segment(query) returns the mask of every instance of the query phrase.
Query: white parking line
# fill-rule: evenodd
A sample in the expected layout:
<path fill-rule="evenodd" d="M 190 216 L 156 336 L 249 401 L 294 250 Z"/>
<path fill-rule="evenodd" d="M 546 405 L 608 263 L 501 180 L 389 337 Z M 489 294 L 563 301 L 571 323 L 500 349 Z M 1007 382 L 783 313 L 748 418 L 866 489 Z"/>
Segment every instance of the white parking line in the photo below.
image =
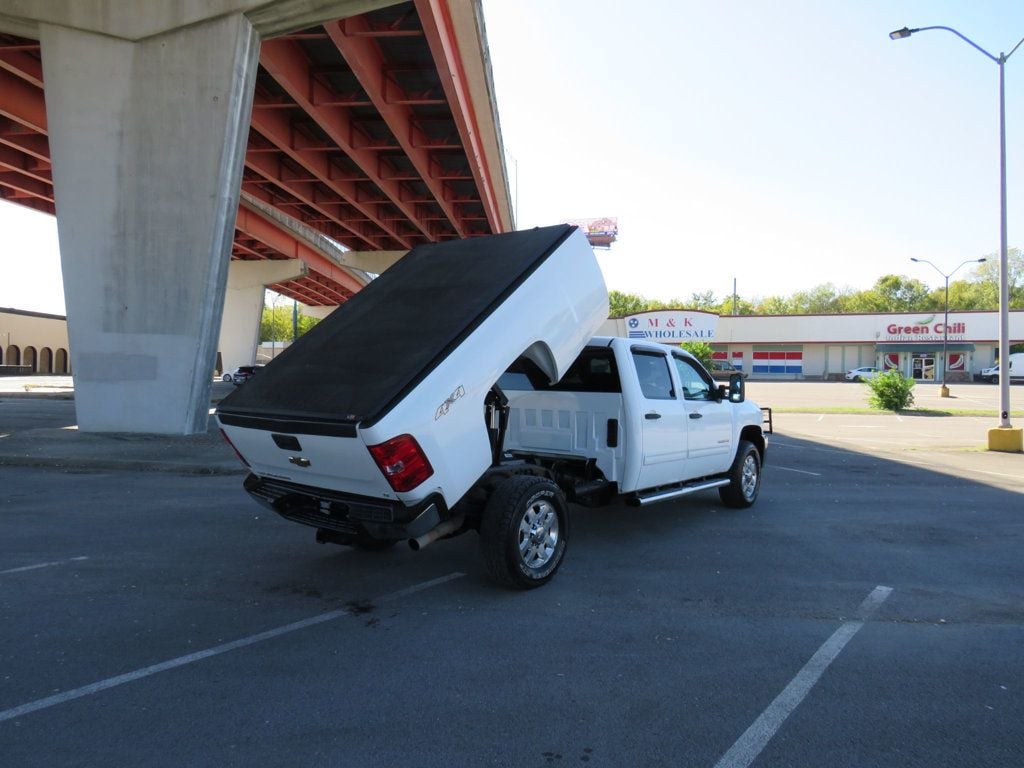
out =
<path fill-rule="evenodd" d="M 9 720 L 159 673 L 254 644 L 302 629 L 327 622 L 351 614 L 349 609 L 338 609 L 220 645 L 96 682 L 88 685 L 31 702 L 0 712 L 0 722 Z M 391 601 L 463 577 L 463 573 L 455 572 L 377 598 L 378 602 Z"/>
<path fill-rule="evenodd" d="M 819 649 L 786 687 L 734 744 L 716 764 L 714 768 L 747 768 L 758 756 L 788 717 L 803 700 L 827 668 L 862 627 L 865 622 L 893 591 L 890 587 L 877 586 L 862 603 L 858 610 L 859 620 L 844 622 Z"/>
<path fill-rule="evenodd" d="M 65 560 L 49 562 L 13 568 L 0 571 L 0 575 L 29 571 L 44 568 L 75 562 L 83 561 L 90 559 L 86 556 L 80 556 Z"/>
<path fill-rule="evenodd" d="M 776 465 L 772 465 L 773 468 L 776 469 L 795 472 L 819 477 L 823 475 L 820 473 L 787 467 Z"/>

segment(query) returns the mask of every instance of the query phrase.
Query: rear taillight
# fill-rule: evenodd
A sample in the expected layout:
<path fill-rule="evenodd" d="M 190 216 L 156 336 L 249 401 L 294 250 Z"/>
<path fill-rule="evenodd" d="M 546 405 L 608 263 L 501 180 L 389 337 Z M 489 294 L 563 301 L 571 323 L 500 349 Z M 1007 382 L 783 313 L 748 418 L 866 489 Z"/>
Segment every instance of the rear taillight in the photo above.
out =
<path fill-rule="evenodd" d="M 433 474 L 433 470 L 427 458 L 414 437 L 408 434 L 403 434 L 385 442 L 368 448 L 375 462 L 385 476 L 394 491 L 399 492 L 409 491 L 422 483 Z"/>
<path fill-rule="evenodd" d="M 220 433 L 224 439 L 232 449 L 235 453 L 239 460 L 247 467 L 251 468 L 251 466 L 247 460 L 245 459 L 232 442 L 223 429 L 219 429 Z"/>

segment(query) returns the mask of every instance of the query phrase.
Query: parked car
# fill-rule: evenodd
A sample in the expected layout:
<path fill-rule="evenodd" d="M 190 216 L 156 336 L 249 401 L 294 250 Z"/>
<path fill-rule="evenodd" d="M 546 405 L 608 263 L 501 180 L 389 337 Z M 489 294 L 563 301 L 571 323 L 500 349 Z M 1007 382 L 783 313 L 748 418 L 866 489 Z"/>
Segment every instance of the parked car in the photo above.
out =
<path fill-rule="evenodd" d="M 747 373 L 737 368 L 727 361 L 721 360 L 713 360 L 711 363 L 710 372 L 715 380 L 728 381 L 733 374 L 738 374 L 744 379 L 748 377 Z"/>
<path fill-rule="evenodd" d="M 1014 379 L 1024 377 L 1024 353 L 1013 353 L 1009 355 L 1009 373 L 1011 381 Z M 995 366 L 982 370 L 980 376 L 982 379 L 991 383 L 999 383 L 1000 364 L 996 364 Z"/>
<path fill-rule="evenodd" d="M 845 375 L 845 379 L 849 381 L 854 381 L 861 382 L 871 380 L 883 372 L 875 367 L 859 367 L 848 371 Z"/>
<path fill-rule="evenodd" d="M 247 381 L 254 376 L 257 371 L 265 366 L 262 365 L 255 365 L 251 366 L 240 366 L 232 373 L 224 373 L 222 377 L 222 381 L 239 385 Z"/>

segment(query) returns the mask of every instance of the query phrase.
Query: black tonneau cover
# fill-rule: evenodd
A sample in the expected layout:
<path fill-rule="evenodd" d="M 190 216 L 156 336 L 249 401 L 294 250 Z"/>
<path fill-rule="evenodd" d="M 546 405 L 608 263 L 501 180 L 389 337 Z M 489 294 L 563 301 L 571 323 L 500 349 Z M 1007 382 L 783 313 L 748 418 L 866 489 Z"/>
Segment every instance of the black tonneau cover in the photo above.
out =
<path fill-rule="evenodd" d="M 513 233 L 418 246 L 288 348 L 279 357 L 223 400 L 216 411 L 223 422 L 283 431 L 329 434 L 355 434 L 355 424 L 369 425 L 380 419 L 530 276 L 572 232 L 572 226 L 560 225 Z"/>

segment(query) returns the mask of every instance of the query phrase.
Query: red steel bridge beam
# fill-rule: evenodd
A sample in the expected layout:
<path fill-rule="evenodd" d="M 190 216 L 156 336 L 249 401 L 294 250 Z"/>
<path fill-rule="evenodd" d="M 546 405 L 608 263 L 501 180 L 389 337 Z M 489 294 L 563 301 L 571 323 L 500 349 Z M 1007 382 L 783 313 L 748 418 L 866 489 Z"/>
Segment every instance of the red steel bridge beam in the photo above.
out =
<path fill-rule="evenodd" d="M 355 180 L 337 178 L 338 174 L 332 171 L 331 164 L 326 152 L 297 147 L 293 128 L 287 115 L 278 110 L 254 110 L 251 120 L 251 127 L 276 146 L 279 150 L 305 169 L 324 185 L 332 190 L 381 230 L 381 233 L 407 248 L 411 247 L 410 241 L 382 219 L 367 205 L 358 199 L 359 195 Z M 374 249 L 387 246 L 371 241 L 367 232 L 353 231 L 358 236 L 368 241 Z"/>
<path fill-rule="evenodd" d="M 327 206 L 332 205 L 338 206 L 351 203 L 336 185 L 320 176 L 321 170 L 309 168 L 306 163 L 317 165 L 326 164 L 326 160 L 321 153 L 304 153 L 294 150 L 287 154 L 339 197 L 335 200 L 325 200 L 321 192 L 319 200 L 314 182 L 285 179 L 280 161 L 276 158 L 264 153 L 247 152 L 245 162 L 246 167 L 258 174 L 322 215 L 373 249 L 381 249 L 384 245 L 379 238 L 389 236 L 386 232 L 378 236 L 367 232 L 344 219 L 337 211 L 330 210 Z M 323 168 L 322 172 L 325 176 L 329 175 L 329 169 Z"/>
<path fill-rule="evenodd" d="M 414 208 L 405 204 L 402 199 L 400 182 L 383 178 L 378 172 L 378 155 L 375 150 L 356 146 L 354 139 L 354 128 L 345 107 L 321 106 L 315 103 L 310 92 L 315 73 L 298 44 L 290 39 L 277 39 L 264 42 L 261 49 L 261 64 L 298 105 L 323 130 L 366 176 L 373 183 L 389 198 L 388 202 L 396 206 L 415 228 L 430 240 L 434 239 L 428 227 L 420 221 Z M 395 239 L 408 248 L 413 244 L 405 237 L 394 234 Z M 261 110 L 261 119 L 268 113 L 275 110 Z M 388 227 L 382 226 L 386 231 L 390 231 Z"/>
<path fill-rule="evenodd" d="M 492 231 L 498 233 L 504 230 L 491 174 L 489 170 L 462 60 L 458 48 L 447 0 L 414 0 L 415 5 L 453 115 L 463 141 L 470 164 Z"/>
<path fill-rule="evenodd" d="M 449 220 L 459 237 L 466 236 L 466 229 L 446 195 L 443 181 L 431 173 L 431 159 L 429 150 L 417 146 L 412 142 L 414 114 L 409 106 L 390 102 L 385 98 L 386 80 L 386 65 L 379 48 L 370 33 L 348 34 L 343 22 L 332 22 L 325 25 L 328 34 L 348 64 L 375 107 L 392 131 L 403 150 Z"/>
<path fill-rule="evenodd" d="M 239 207 L 236 229 L 248 236 L 264 244 L 289 258 L 302 259 L 313 271 L 337 284 L 349 294 L 358 292 L 363 286 L 345 270 L 335 264 L 319 252 L 263 217 L 243 207 Z"/>

